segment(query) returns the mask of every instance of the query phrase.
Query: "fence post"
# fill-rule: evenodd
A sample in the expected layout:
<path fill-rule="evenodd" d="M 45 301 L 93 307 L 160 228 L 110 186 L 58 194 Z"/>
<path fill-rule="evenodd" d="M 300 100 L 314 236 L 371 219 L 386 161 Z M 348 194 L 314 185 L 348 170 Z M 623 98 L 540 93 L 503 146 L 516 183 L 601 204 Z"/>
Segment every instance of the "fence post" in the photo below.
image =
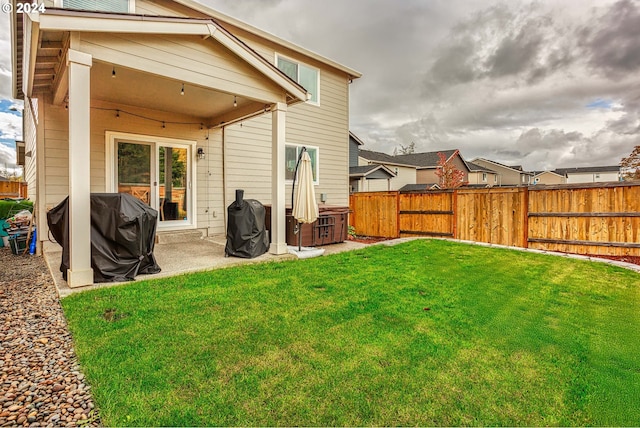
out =
<path fill-rule="evenodd" d="M 524 187 L 523 198 L 523 239 L 522 248 L 528 248 L 528 235 L 529 229 L 528 225 L 529 211 L 529 190 L 528 186 Z"/>
<path fill-rule="evenodd" d="M 453 210 L 452 219 L 452 229 L 453 239 L 458 239 L 457 223 L 458 201 L 458 191 L 454 188 L 452 195 L 452 212 Z"/>
<path fill-rule="evenodd" d="M 395 192 L 396 198 L 396 238 L 400 238 L 400 194 L 399 190 Z"/>

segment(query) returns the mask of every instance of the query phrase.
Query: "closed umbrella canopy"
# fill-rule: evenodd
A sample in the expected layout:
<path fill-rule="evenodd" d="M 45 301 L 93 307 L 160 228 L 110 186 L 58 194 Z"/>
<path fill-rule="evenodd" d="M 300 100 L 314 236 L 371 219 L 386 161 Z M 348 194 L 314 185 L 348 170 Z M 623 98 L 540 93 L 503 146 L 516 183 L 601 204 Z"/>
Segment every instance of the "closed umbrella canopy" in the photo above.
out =
<path fill-rule="evenodd" d="M 317 220 L 319 213 L 317 202 L 316 202 L 311 161 L 309 154 L 305 150 L 302 154 L 300 165 L 298 171 L 298 177 L 292 214 L 295 219 L 301 223 L 312 223 Z"/>

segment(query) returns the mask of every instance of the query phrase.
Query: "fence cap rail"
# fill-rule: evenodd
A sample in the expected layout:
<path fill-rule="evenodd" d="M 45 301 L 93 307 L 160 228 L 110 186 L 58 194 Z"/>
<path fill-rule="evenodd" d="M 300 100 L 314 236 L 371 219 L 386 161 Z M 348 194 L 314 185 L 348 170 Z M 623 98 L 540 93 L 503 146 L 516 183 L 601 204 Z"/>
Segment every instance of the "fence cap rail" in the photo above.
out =
<path fill-rule="evenodd" d="M 555 190 L 578 189 L 606 188 L 629 187 L 635 187 L 640 186 L 640 181 L 625 181 L 621 182 L 608 182 L 586 183 L 561 184 L 551 185 L 540 184 L 528 186 L 529 191 L 544 190 Z"/>

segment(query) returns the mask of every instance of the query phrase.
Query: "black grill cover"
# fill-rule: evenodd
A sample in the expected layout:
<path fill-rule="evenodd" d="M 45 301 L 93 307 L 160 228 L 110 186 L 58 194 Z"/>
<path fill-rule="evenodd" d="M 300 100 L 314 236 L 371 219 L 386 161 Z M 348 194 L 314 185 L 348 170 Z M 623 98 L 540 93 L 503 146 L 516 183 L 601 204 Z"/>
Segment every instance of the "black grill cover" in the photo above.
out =
<path fill-rule="evenodd" d="M 230 204 L 227 210 L 228 214 L 227 241 L 224 254 L 244 258 L 254 258 L 263 254 L 268 250 L 269 240 L 265 225 L 265 218 L 266 212 L 264 207 L 260 202 L 256 200 L 237 198 L 234 202 Z"/>
<path fill-rule="evenodd" d="M 94 282 L 116 282 L 132 280 L 139 274 L 152 274 L 160 272 L 153 253 L 158 212 L 131 195 L 124 193 L 91 194 L 91 263 L 94 273 Z M 62 260 L 60 269 L 66 281 L 69 265 L 68 197 L 47 213 L 47 222 L 52 235 L 63 248 Z"/>

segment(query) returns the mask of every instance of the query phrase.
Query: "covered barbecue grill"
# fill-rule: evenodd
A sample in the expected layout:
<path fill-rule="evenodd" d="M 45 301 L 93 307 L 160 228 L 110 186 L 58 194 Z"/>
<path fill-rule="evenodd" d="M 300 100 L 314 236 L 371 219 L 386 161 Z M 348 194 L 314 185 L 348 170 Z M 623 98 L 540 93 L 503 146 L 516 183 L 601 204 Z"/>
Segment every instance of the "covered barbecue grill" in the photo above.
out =
<path fill-rule="evenodd" d="M 115 282 L 132 280 L 139 274 L 151 274 L 161 272 L 153 253 L 158 212 L 133 196 L 125 193 L 95 193 L 90 195 L 91 211 L 91 264 L 94 274 L 94 282 Z M 47 221 L 51 234 L 63 248 L 62 259 L 60 269 L 66 281 L 69 267 L 69 226 L 68 197 L 47 213 Z"/>
<path fill-rule="evenodd" d="M 265 208 L 259 201 L 250 199 L 244 200 L 244 190 L 236 190 L 236 200 L 227 207 L 228 220 L 227 231 L 227 241 L 225 249 L 225 256 L 234 256 L 244 258 L 255 258 L 267 252 L 269 245 L 269 238 L 265 226 Z"/>

